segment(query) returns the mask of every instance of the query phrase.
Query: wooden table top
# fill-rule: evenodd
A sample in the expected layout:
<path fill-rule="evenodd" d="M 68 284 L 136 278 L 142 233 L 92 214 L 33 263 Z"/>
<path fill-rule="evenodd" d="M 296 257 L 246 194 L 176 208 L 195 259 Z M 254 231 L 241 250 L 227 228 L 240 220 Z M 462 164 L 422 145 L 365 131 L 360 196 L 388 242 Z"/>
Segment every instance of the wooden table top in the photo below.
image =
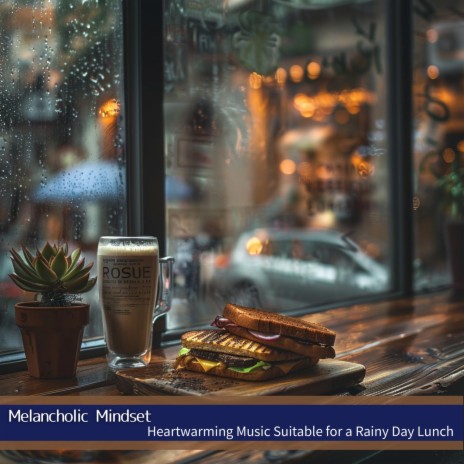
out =
<path fill-rule="evenodd" d="M 359 363 L 367 367 L 365 381 L 360 385 L 338 393 L 340 395 L 464 395 L 464 294 L 450 291 L 421 296 L 334 309 L 304 317 L 324 325 L 337 332 L 335 347 L 338 359 Z M 76 379 L 52 380 L 33 379 L 25 372 L 12 373 L 0 376 L 0 395 L 63 395 L 84 396 L 121 395 L 114 383 L 114 379 L 107 369 L 104 357 L 80 361 Z M 152 462 L 156 455 L 156 462 L 225 462 L 267 462 L 329 462 L 321 452 L 283 452 L 282 456 L 270 456 L 263 451 L 239 455 L 229 452 L 216 453 L 155 451 L 145 455 L 137 453 L 130 457 L 126 454 L 123 461 L 118 461 L 115 456 L 113 462 Z M 453 459 L 449 463 L 464 462 L 464 456 L 460 455 L 460 462 L 453 453 L 428 453 L 417 461 L 422 463 L 433 462 L 448 464 L 447 458 L 452 455 Z M 176 356 L 178 346 L 154 351 L 154 360 L 171 359 Z M 361 459 L 359 452 L 345 453 L 336 462 L 354 463 Z M 367 464 L 375 461 L 365 460 Z"/>

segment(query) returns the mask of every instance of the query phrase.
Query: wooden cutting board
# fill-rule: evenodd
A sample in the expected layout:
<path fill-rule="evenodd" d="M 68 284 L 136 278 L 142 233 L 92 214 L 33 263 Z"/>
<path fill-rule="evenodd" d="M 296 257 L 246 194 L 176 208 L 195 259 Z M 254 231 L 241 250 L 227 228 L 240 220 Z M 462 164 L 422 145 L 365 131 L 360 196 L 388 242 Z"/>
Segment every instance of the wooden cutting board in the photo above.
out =
<path fill-rule="evenodd" d="M 365 375 L 365 367 L 359 364 L 330 359 L 331 360 L 321 360 L 317 365 L 291 375 L 271 380 L 259 382 L 244 381 L 185 371 L 178 371 L 174 370 L 172 361 L 156 362 L 145 368 L 120 370 L 116 373 L 118 389 L 125 394 L 138 395 L 235 395 L 294 395 L 299 394 L 322 395 L 344 390 L 361 382 Z"/>

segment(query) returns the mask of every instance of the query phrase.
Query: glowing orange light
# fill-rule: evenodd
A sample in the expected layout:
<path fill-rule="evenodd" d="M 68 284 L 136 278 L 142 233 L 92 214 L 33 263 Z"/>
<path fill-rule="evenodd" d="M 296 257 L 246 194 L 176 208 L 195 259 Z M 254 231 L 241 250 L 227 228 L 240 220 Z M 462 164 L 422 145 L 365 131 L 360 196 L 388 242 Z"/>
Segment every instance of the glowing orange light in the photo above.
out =
<path fill-rule="evenodd" d="M 357 168 L 360 163 L 361 163 L 363 159 L 361 155 L 357 152 L 354 152 L 351 157 L 351 162 L 354 167 Z"/>
<path fill-rule="evenodd" d="M 304 108 L 306 109 L 301 109 L 301 116 L 303 116 L 305 118 L 310 118 L 314 116 L 315 112 L 315 110 L 311 108 Z"/>
<path fill-rule="evenodd" d="M 443 159 L 445 162 L 450 164 L 451 163 L 454 161 L 456 156 L 454 150 L 450 148 L 446 148 L 442 153 Z"/>
<path fill-rule="evenodd" d="M 112 99 L 108 100 L 100 106 L 98 113 L 99 116 L 103 118 L 113 118 L 118 116 L 120 112 L 120 104 L 119 100 L 115 99 Z"/>
<path fill-rule="evenodd" d="M 355 104 L 349 104 L 351 105 L 347 105 L 346 109 L 350 114 L 355 115 L 359 113 L 360 111 L 360 106 L 359 106 Z"/>
<path fill-rule="evenodd" d="M 427 74 L 430 79 L 437 79 L 439 76 L 440 72 L 438 67 L 434 65 L 430 65 L 427 69 Z"/>
<path fill-rule="evenodd" d="M 320 179 L 324 180 L 328 180 L 332 178 L 332 175 L 330 171 L 325 165 L 322 165 L 317 168 L 317 177 Z"/>
<path fill-rule="evenodd" d="M 366 178 L 373 174 L 375 169 L 374 168 L 369 162 L 365 161 L 362 161 L 358 164 L 357 169 L 358 175 L 361 177 Z"/>
<path fill-rule="evenodd" d="M 262 252 L 263 248 L 263 244 L 259 238 L 257 237 L 251 237 L 246 243 L 246 249 L 249 255 L 258 255 Z"/>
<path fill-rule="evenodd" d="M 464 152 L 464 140 L 460 140 L 462 141 L 459 141 L 457 145 L 457 149 L 461 152 Z"/>
<path fill-rule="evenodd" d="M 314 100 L 310 97 L 301 93 L 294 96 L 294 107 L 300 112 L 301 116 L 306 117 L 304 118 L 309 118 L 313 116 L 316 110 L 316 106 Z"/>
<path fill-rule="evenodd" d="M 321 67 L 319 63 L 313 61 L 308 64 L 306 70 L 307 68 L 308 77 L 311 79 L 315 79 L 320 75 Z"/>
<path fill-rule="evenodd" d="M 264 79 L 263 80 L 264 84 L 269 85 L 267 86 L 272 86 L 274 83 L 274 78 L 271 76 L 266 76 L 262 78 Z"/>
<path fill-rule="evenodd" d="M 287 71 L 283 68 L 279 68 L 276 70 L 275 77 L 275 78 L 278 84 L 280 85 L 284 85 L 286 81 L 287 77 Z"/>
<path fill-rule="evenodd" d="M 293 160 L 289 159 L 285 159 L 283 160 L 282 160 L 279 166 L 280 171 L 285 175 L 291 175 L 295 173 L 296 169 L 296 164 Z"/>
<path fill-rule="evenodd" d="M 262 76 L 259 74 L 254 72 L 250 74 L 249 79 L 249 84 L 252 89 L 256 90 L 261 88 L 262 84 Z"/>
<path fill-rule="evenodd" d="M 303 68 L 299 65 L 292 65 L 289 70 L 290 76 L 293 81 L 297 83 L 302 81 L 304 77 L 304 72 Z"/>

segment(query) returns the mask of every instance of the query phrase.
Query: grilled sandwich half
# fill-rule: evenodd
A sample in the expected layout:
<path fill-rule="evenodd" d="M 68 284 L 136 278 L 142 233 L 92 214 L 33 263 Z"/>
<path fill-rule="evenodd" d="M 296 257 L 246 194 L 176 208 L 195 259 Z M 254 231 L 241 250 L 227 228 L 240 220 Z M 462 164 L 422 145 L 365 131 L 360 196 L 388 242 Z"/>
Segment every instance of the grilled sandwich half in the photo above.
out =
<path fill-rule="evenodd" d="M 312 358 L 335 358 L 334 344 L 336 336 L 335 332 L 319 324 L 307 320 L 307 319 L 288 316 L 282 314 L 231 304 L 226 304 L 222 315 L 216 318 L 212 325 L 244 338 L 264 344 L 280 350 L 285 350 Z"/>
<path fill-rule="evenodd" d="M 243 380 L 258 381 L 267 380 L 286 375 L 318 363 L 318 358 L 311 358 L 287 351 L 277 349 L 239 336 L 223 330 L 209 330 L 190 331 L 181 336 L 182 348 L 176 360 L 176 368 Z"/>

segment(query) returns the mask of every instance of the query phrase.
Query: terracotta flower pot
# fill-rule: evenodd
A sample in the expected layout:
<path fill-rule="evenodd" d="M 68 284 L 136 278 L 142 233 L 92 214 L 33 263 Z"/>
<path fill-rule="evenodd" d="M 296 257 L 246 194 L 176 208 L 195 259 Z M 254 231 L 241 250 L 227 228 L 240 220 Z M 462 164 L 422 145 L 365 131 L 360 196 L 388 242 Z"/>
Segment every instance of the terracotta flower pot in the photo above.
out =
<path fill-rule="evenodd" d="M 89 304 L 78 304 L 67 307 L 40 307 L 37 302 L 24 302 L 15 305 L 15 314 L 16 324 L 20 328 L 26 357 L 29 374 L 34 377 L 43 378 L 62 378 L 75 376 L 76 370 L 84 328 L 89 323 Z"/>

